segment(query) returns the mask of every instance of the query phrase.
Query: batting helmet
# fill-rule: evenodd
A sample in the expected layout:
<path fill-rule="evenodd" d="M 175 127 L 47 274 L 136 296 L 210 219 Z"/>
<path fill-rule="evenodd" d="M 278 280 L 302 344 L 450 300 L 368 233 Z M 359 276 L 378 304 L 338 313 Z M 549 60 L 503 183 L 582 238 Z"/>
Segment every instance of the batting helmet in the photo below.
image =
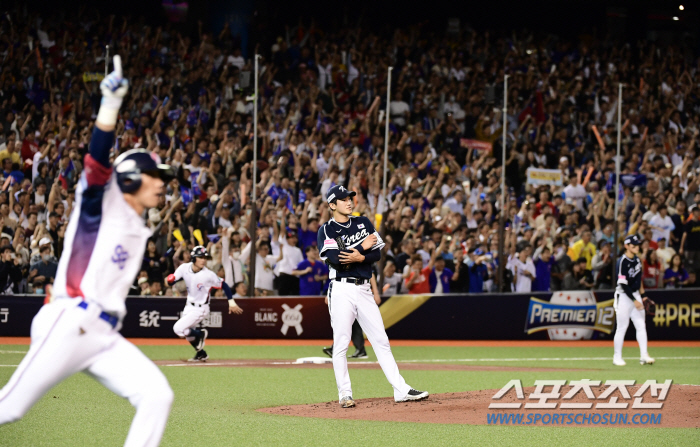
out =
<path fill-rule="evenodd" d="M 134 149 L 121 154 L 114 162 L 118 185 L 123 193 L 134 193 L 141 187 L 141 173 L 154 177 L 158 177 L 166 181 L 174 177 L 173 172 L 169 165 L 162 164 L 159 156 L 152 152 L 142 149 Z"/>
<path fill-rule="evenodd" d="M 204 246 L 198 246 L 194 247 L 190 254 L 193 259 L 196 258 L 202 257 L 207 259 L 211 259 L 210 255 Z"/>

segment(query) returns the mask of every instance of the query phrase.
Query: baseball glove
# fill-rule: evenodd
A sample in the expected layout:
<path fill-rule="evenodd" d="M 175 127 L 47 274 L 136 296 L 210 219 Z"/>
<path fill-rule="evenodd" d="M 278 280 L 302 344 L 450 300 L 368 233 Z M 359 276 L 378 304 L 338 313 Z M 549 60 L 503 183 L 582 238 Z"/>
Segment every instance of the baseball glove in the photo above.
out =
<path fill-rule="evenodd" d="M 656 307 L 656 303 L 648 297 L 644 297 L 643 300 L 643 304 L 645 308 L 646 314 L 649 315 L 653 316 L 655 315 Z"/>

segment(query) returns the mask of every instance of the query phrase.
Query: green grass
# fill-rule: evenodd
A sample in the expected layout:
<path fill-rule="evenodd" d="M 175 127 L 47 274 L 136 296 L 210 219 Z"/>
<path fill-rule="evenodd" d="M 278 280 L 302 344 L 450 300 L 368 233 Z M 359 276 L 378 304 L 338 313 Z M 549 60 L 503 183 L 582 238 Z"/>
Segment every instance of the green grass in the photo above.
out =
<path fill-rule="evenodd" d="M 337 394 L 333 373 L 330 369 L 262 368 L 221 368 L 163 367 L 176 396 L 162 445 L 166 446 L 293 445 L 495 445 L 571 445 L 698 445 L 699 429 L 534 427 L 472 426 L 331 420 L 269 415 L 255 411 L 259 408 L 291 404 L 336 401 Z M 401 371 L 409 384 L 436 393 L 501 388 L 509 379 L 520 378 L 525 386 L 532 386 L 535 379 L 634 379 L 638 381 L 673 379 L 676 384 L 700 384 L 700 359 L 659 360 L 653 367 L 642 367 L 635 360 L 637 348 L 624 349 L 624 357 L 629 359 L 626 368 L 612 368 L 612 348 L 469 348 L 447 347 L 393 347 L 396 360 L 448 360 L 452 363 L 530 367 L 572 368 L 587 370 L 544 372 L 472 371 Z M 20 422 L 0 427 L 0 446 L 118 446 L 123 444 L 134 412 L 128 402 L 115 396 L 89 377 L 79 373 L 55 387 Z M 260 358 L 283 359 L 322 355 L 318 346 L 273 347 L 269 346 L 219 347 L 207 347 L 211 359 L 243 359 Z M 351 369 L 355 399 L 392 396 L 392 391 L 381 371 Z M 141 348 L 151 359 L 185 359 L 193 353 L 185 344 L 178 346 L 147 346 Z M 700 357 L 699 348 L 657 348 L 650 351 L 657 357 Z M 0 345 L 0 365 L 18 364 L 23 355 L 1 351 L 25 351 L 27 346 Z M 476 359 L 555 358 L 582 358 L 602 357 L 606 360 L 587 360 L 472 361 Z M 0 367 L 0 384 L 7 383 L 14 367 Z M 376 359 L 369 348 L 370 360 Z M 457 359 L 473 359 L 461 363 Z"/>

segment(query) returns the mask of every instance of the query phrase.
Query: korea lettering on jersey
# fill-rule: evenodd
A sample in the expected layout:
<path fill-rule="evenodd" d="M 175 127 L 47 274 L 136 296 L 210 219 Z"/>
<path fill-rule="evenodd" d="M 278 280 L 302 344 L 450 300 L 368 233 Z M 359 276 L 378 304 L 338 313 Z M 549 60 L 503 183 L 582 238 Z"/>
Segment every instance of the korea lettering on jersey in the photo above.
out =
<path fill-rule="evenodd" d="M 174 274 L 176 280 L 184 279 L 187 288 L 188 296 L 188 301 L 197 304 L 204 304 L 208 303 L 211 288 L 218 289 L 222 287 L 223 279 L 219 277 L 212 271 L 205 267 L 195 273 L 192 268 L 192 262 L 180 265 Z"/>
<path fill-rule="evenodd" d="M 378 232 L 374 229 L 369 221 L 366 217 L 351 217 L 348 224 L 341 224 L 332 219 L 323 226 L 323 233 L 325 238 L 320 249 L 320 257 L 322 261 L 326 261 L 327 257 L 323 254 L 328 250 L 340 250 L 336 238 L 340 237 L 346 249 L 351 249 L 360 246 L 366 238 L 373 234 L 377 237 L 377 243 L 373 245 L 369 251 L 383 248 L 385 244 Z M 329 264 L 329 278 L 333 280 L 336 276 L 336 270 Z"/>
<path fill-rule="evenodd" d="M 76 202 L 65 235 L 64 251 L 59 261 L 53 291 L 56 299 L 81 297 L 87 301 L 96 303 L 105 311 L 122 317 L 126 314 L 125 299 L 134 279 L 140 270 L 147 241 L 152 235 L 152 231 L 145 226 L 143 218 L 125 201 L 111 168 L 105 167 L 88 155 L 85 159 L 85 170 L 76 188 Z"/>

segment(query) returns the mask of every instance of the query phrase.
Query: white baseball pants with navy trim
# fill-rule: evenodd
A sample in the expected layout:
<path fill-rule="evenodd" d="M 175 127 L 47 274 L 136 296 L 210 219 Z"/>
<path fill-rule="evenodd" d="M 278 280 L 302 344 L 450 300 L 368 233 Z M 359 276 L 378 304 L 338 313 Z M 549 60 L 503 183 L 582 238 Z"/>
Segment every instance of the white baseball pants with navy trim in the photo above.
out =
<path fill-rule="evenodd" d="M 0 425 L 16 421 L 23 417 L 42 396 L 61 381 L 78 372 L 84 372 L 121 397 L 128 399 L 136 410 L 125 444 L 130 447 L 159 445 L 169 414 L 173 398 L 173 393 L 166 378 L 157 366 L 107 322 L 99 318 L 101 311 L 99 306 L 90 303 L 86 309 L 77 307 L 81 299 L 65 298 L 43 306 L 32 322 L 30 349 L 8 382 L 0 392 Z M 96 438 L 94 445 L 101 443 Z"/>
<path fill-rule="evenodd" d="M 403 400 L 411 389 L 406 383 L 400 372 L 393 356 L 380 312 L 374 298 L 370 283 L 358 285 L 331 280 L 328 293 L 328 303 L 333 331 L 333 366 L 340 399 L 346 396 L 352 396 L 352 391 L 346 355 L 351 340 L 352 326 L 356 318 L 367 336 L 377 357 L 379 363 L 386 377 L 393 388 L 395 400 Z"/>
<path fill-rule="evenodd" d="M 614 338 L 614 359 L 622 359 L 622 350 L 626 333 L 631 319 L 636 330 L 636 336 L 640 349 L 640 356 L 644 357 L 648 356 L 647 347 L 647 336 L 645 322 L 645 309 L 640 310 L 635 308 L 634 303 L 625 293 L 615 292 L 614 299 L 614 307 L 616 314 L 617 327 Z M 635 297 L 640 293 L 635 292 Z"/>

